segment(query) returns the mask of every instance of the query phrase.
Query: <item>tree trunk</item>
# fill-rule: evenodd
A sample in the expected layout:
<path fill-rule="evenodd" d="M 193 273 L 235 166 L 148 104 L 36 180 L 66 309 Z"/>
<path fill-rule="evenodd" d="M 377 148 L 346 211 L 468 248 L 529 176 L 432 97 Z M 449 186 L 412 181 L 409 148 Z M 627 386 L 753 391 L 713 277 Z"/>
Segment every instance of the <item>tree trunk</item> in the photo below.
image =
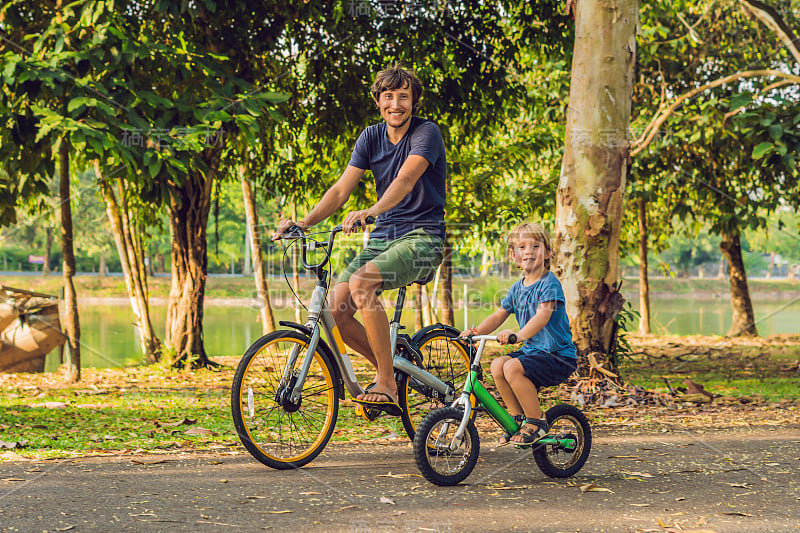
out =
<path fill-rule="evenodd" d="M 140 334 L 141 350 L 149 362 L 156 362 L 160 359 L 161 349 L 161 343 L 154 330 L 149 312 L 149 303 L 147 281 L 142 269 L 135 266 L 139 263 L 134 243 L 135 239 L 131 234 L 130 218 L 128 214 L 129 210 L 122 180 L 115 180 L 118 186 L 119 196 L 119 202 L 114 192 L 112 183 L 102 180 L 98 161 L 95 165 L 96 175 L 100 181 L 110 226 L 114 237 L 129 298 Z"/>
<path fill-rule="evenodd" d="M 452 247 L 450 241 L 451 236 L 447 232 L 444 244 L 444 249 L 443 260 L 441 264 L 441 270 L 439 306 L 440 311 L 439 316 L 442 323 L 449 325 L 455 325 L 454 315 L 452 289 Z"/>
<path fill-rule="evenodd" d="M 248 233 L 250 237 L 251 258 L 256 286 L 256 294 L 259 302 L 260 314 L 262 325 L 262 333 L 266 334 L 275 330 L 276 326 L 274 315 L 269 295 L 269 289 L 261 249 L 261 235 L 258 220 L 255 198 L 252 185 L 247 176 L 244 168 L 240 168 L 240 179 L 242 187 Z"/>
<path fill-rule="evenodd" d="M 775 257 L 776 255 L 774 251 L 770 251 L 770 262 L 767 270 L 765 276 L 766 279 L 771 279 L 773 271 L 775 267 L 776 259 Z"/>
<path fill-rule="evenodd" d="M 647 221 L 646 202 L 643 197 L 637 199 L 639 230 L 639 279 L 640 319 L 638 332 L 642 335 L 651 335 L 650 310 L 649 281 L 648 276 L 648 234 Z"/>
<path fill-rule="evenodd" d="M 207 227 L 211 201 L 212 186 L 217 165 L 213 163 L 206 172 L 194 171 L 189 174 L 183 184 L 173 188 L 169 208 L 169 217 L 171 241 L 171 285 L 167 312 L 165 344 L 174 354 L 174 366 L 184 366 L 189 364 L 194 368 L 213 365 L 205 352 L 202 329 L 204 294 L 207 277 Z"/>
<path fill-rule="evenodd" d="M 740 236 L 738 228 L 728 232 L 722 232 L 720 248 L 728 264 L 728 270 L 730 282 L 731 300 L 733 319 L 731 329 L 727 336 L 758 336 L 752 304 L 750 296 L 742 254 Z"/>
<path fill-rule="evenodd" d="M 102 278 L 106 277 L 107 275 L 107 270 L 105 254 L 101 253 L 100 257 L 100 261 L 98 271 L 98 276 Z"/>
<path fill-rule="evenodd" d="M 53 234 L 52 228 L 48 226 L 45 231 L 46 231 L 45 252 L 45 258 L 42 271 L 44 276 L 48 276 L 50 272 L 50 260 L 52 252 L 52 248 Z"/>
<path fill-rule="evenodd" d="M 597 0 L 583 0 L 573 4 L 575 12 L 575 39 L 564 155 L 557 197 L 556 227 L 553 251 L 555 255 L 555 273 L 563 282 L 567 310 L 578 355 L 579 373 L 586 376 L 590 371 L 588 355 L 594 351 L 599 364 L 614 372 L 617 367 L 612 355 L 616 342 L 616 317 L 625 300 L 619 292 L 619 243 L 625 185 L 629 168 L 630 145 L 628 139 L 639 5 L 637 0 L 620 0 L 614 3 Z"/>
<path fill-rule="evenodd" d="M 62 268 L 64 284 L 64 327 L 68 338 L 69 350 L 69 359 L 66 370 L 65 381 L 69 383 L 79 382 L 81 378 L 80 337 L 80 327 L 76 292 L 73 282 L 73 277 L 75 273 L 75 262 L 73 244 L 73 234 L 70 196 L 69 149 L 68 141 L 64 137 L 61 141 L 59 152 L 59 179 L 62 249 Z"/>

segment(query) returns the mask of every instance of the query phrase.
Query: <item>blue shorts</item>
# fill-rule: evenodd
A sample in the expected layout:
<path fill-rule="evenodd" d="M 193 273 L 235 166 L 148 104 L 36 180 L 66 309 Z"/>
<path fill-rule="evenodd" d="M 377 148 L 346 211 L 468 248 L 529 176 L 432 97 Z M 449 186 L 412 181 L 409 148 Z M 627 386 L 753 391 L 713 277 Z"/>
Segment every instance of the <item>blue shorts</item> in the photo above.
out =
<path fill-rule="evenodd" d="M 526 353 L 520 350 L 508 353 L 509 357 L 518 359 L 522 365 L 525 375 L 533 382 L 537 389 L 544 387 L 557 385 L 567 380 L 577 367 L 577 360 L 575 359 L 561 357 L 556 355 L 544 352 Z"/>

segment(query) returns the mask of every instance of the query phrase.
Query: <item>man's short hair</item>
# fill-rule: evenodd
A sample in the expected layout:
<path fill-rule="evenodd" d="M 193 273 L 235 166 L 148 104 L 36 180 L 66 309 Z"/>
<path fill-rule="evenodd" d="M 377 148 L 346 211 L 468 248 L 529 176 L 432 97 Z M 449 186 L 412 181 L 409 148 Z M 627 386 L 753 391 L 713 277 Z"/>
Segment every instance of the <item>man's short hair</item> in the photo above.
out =
<path fill-rule="evenodd" d="M 409 87 L 412 92 L 412 112 L 416 112 L 419 106 L 420 100 L 423 90 L 421 82 L 412 70 L 404 68 L 396 64 L 378 73 L 370 90 L 376 103 L 379 101 L 379 97 L 382 92 L 389 90 L 394 90 Z"/>

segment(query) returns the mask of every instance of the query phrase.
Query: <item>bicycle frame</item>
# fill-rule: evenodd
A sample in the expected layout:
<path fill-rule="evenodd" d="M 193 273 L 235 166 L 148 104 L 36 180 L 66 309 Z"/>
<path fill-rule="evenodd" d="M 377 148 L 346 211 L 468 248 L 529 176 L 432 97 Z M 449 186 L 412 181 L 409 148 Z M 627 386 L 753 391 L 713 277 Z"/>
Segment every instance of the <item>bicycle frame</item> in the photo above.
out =
<path fill-rule="evenodd" d="M 492 418 L 507 432 L 512 435 L 520 430 L 520 425 L 499 403 L 487 390 L 480 381 L 481 372 L 480 361 L 487 341 L 494 341 L 498 338 L 493 335 L 471 336 L 472 341 L 478 341 L 479 345 L 472 362 L 470 372 L 460 397 L 453 402 L 451 406 L 463 409 L 464 413 L 458 428 L 449 446 L 451 451 L 455 452 L 461 443 L 468 424 L 471 418 L 472 403 L 470 399 L 472 395 L 477 398 L 476 406 L 481 405 Z M 575 443 L 570 439 L 559 439 L 547 436 L 539 440 L 536 444 L 544 444 L 561 445 L 568 448 Z M 443 426 L 442 435 L 447 430 Z"/>
<path fill-rule="evenodd" d="M 345 345 L 326 299 L 327 289 L 327 272 L 323 268 L 329 260 L 335 234 L 341 231 L 341 224 L 332 230 L 325 249 L 326 255 L 324 260 L 316 264 L 309 264 L 307 260 L 307 251 L 322 247 L 315 241 L 307 241 L 305 234 L 301 232 L 302 254 L 302 262 L 304 267 L 315 272 L 318 278 L 308 308 L 308 320 L 304 326 L 311 334 L 303 362 L 298 372 L 295 368 L 300 350 L 299 344 L 290 356 L 282 376 L 281 383 L 287 385 L 294 376 L 296 380 L 289 397 L 294 404 L 300 400 L 303 386 L 315 352 L 318 347 L 322 330 L 324 330 L 330 351 L 345 386 L 354 398 L 364 392 L 357 380 L 351 361 L 346 354 Z M 455 391 L 436 377 L 404 358 L 396 355 L 393 358 L 393 367 L 437 391 L 449 402 L 455 397 Z M 403 286 L 399 293 L 394 316 L 390 324 L 390 343 L 391 353 L 395 355 L 398 343 L 404 345 L 410 354 L 416 352 L 404 337 L 399 336 L 401 314 L 406 290 Z"/>

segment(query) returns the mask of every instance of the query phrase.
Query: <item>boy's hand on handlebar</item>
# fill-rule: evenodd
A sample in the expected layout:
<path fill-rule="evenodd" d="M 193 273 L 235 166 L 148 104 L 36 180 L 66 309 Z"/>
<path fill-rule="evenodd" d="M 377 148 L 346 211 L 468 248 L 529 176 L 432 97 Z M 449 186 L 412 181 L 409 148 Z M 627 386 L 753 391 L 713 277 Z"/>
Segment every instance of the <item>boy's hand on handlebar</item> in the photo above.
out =
<path fill-rule="evenodd" d="M 517 341 L 515 331 L 508 329 L 498 332 L 497 336 L 497 340 L 501 345 L 510 344 L 510 338 L 513 334 L 514 338 L 513 341 Z"/>
<path fill-rule="evenodd" d="M 476 335 L 477 333 L 477 327 L 474 326 L 470 328 L 460 332 L 459 337 L 464 338 L 466 338 L 472 335 Z"/>
<path fill-rule="evenodd" d="M 342 230 L 345 235 L 349 235 L 353 231 L 359 228 L 364 228 L 369 223 L 373 222 L 375 216 L 369 208 L 364 210 L 354 211 L 347 214 L 347 215 L 342 223 Z M 372 218 L 373 220 L 368 220 L 368 218 Z"/>

